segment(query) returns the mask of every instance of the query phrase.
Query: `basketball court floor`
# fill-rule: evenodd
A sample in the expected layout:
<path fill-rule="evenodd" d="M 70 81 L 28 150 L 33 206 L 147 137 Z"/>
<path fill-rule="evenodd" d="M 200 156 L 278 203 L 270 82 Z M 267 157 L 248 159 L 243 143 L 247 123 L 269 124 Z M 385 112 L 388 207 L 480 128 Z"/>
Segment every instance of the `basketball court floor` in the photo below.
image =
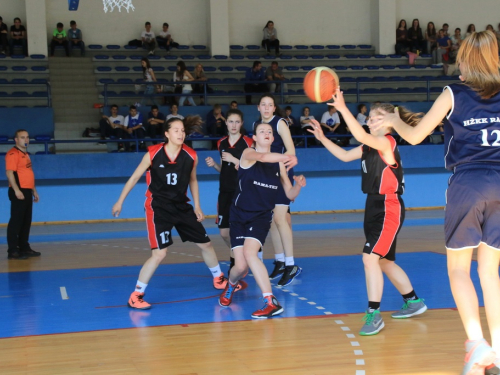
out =
<path fill-rule="evenodd" d="M 261 294 L 250 273 L 245 279 L 249 287 L 236 293 L 232 305 L 224 308 L 218 305 L 219 292 L 213 288 L 211 275 L 195 245 L 181 242 L 176 235 L 165 261 L 156 272 L 146 292 L 146 300 L 154 306 L 148 311 L 136 311 L 127 307 L 127 300 L 135 285 L 140 268 L 149 255 L 145 223 L 140 221 L 36 226 L 32 227 L 31 243 L 34 249 L 42 252 L 41 258 L 0 262 L 0 299 L 2 314 L 0 326 L 0 354 L 3 374 L 349 374 L 358 375 L 391 374 L 458 374 L 461 369 L 465 336 L 451 294 L 447 276 L 443 234 L 443 210 L 408 211 L 405 224 L 399 236 L 397 261 L 408 274 L 419 297 L 424 298 L 429 309 L 424 315 L 404 320 L 392 320 L 389 313 L 402 307 L 402 298 L 390 283 L 386 282 L 381 308 L 386 327 L 375 337 L 358 336 L 367 302 L 361 252 L 364 242 L 361 213 L 339 213 L 293 216 L 296 263 L 303 268 L 302 274 L 289 286 L 279 289 L 274 281 L 273 291 L 285 310 L 282 315 L 268 320 L 254 320 L 249 315 L 262 306 Z M 211 218 L 204 222 L 223 268 L 227 273 L 228 253 Z M 265 264 L 271 271 L 273 254 L 272 244 L 269 237 L 265 247 Z M 480 293 L 478 275 L 473 266 L 473 278 Z M 6 228 L 0 228 L 0 237 L 4 244 Z"/>

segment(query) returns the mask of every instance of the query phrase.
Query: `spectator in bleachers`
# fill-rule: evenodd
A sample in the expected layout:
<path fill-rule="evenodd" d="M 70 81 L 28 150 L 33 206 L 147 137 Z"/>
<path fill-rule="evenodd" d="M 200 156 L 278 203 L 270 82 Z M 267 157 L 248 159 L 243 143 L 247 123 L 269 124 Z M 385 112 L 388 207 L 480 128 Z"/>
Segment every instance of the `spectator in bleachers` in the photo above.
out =
<path fill-rule="evenodd" d="M 63 46 L 65 50 L 67 58 L 68 57 L 70 56 L 69 48 L 69 44 L 66 31 L 65 32 L 63 23 L 59 22 L 57 25 L 56 29 L 54 29 L 50 46 L 50 55 L 54 57 L 54 51 L 56 46 Z"/>
<path fill-rule="evenodd" d="M 113 104 L 110 109 L 111 113 L 110 116 L 103 115 L 99 122 L 99 126 L 101 135 L 101 140 L 103 140 L 107 137 L 115 136 L 118 139 L 129 138 L 129 136 L 124 125 L 124 116 L 118 114 L 118 106 L 115 104 Z M 118 151 L 124 151 L 123 144 L 119 143 L 118 146 Z"/>
<path fill-rule="evenodd" d="M 476 29 L 474 24 L 469 24 L 467 28 L 466 35 L 466 37 L 471 35 L 472 33 L 476 32 Z"/>
<path fill-rule="evenodd" d="M 433 50 L 436 48 L 436 44 L 437 34 L 435 26 L 433 22 L 429 22 L 426 29 L 425 34 L 426 46 L 425 53 L 432 54 Z"/>
<path fill-rule="evenodd" d="M 422 32 L 422 30 L 419 24 L 419 20 L 418 19 L 414 19 L 412 23 L 412 27 L 408 30 L 408 39 L 410 42 L 412 52 L 419 53 L 419 51 L 423 51 L 424 49 L 425 41 Z"/>
<path fill-rule="evenodd" d="M 324 129 L 324 131 L 329 133 L 333 133 L 336 131 L 340 124 L 340 120 L 339 115 L 337 112 L 336 108 L 332 106 L 329 106 L 327 111 L 323 113 L 320 123 L 320 124 Z"/>
<path fill-rule="evenodd" d="M 492 25 L 490 24 L 487 25 L 485 30 L 487 31 L 491 31 L 491 32 L 495 33 L 495 31 Z"/>
<path fill-rule="evenodd" d="M 274 27 L 274 22 L 270 20 L 269 20 L 266 25 L 263 29 L 263 34 L 262 47 L 266 48 L 267 52 L 269 56 L 272 46 L 275 50 L 275 55 L 279 57 L 279 51 L 280 43 L 278 38 L 277 37 L 277 31 Z"/>
<path fill-rule="evenodd" d="M 166 120 L 165 115 L 159 111 L 158 105 L 153 105 L 150 112 L 148 113 L 147 126 L 147 133 L 150 138 L 159 138 L 163 137 L 163 126 Z M 156 144 L 156 141 L 153 141 L 153 144 Z"/>
<path fill-rule="evenodd" d="M 129 107 L 129 114 L 125 118 L 124 125 L 128 134 L 132 137 L 142 140 L 144 139 L 146 134 L 146 130 L 143 122 L 143 118 L 142 113 L 138 112 L 136 106 L 133 105 Z M 142 150 L 146 149 L 144 141 L 140 141 L 139 148 Z M 129 143 L 126 148 L 129 151 L 135 148 Z"/>
<path fill-rule="evenodd" d="M 285 109 L 285 115 L 283 118 L 287 124 L 289 128 L 290 132 L 292 136 L 301 134 L 301 127 L 300 125 L 292 114 L 292 109 L 290 106 L 286 106 Z"/>
<path fill-rule="evenodd" d="M 163 22 L 162 30 L 156 38 L 159 47 L 164 47 L 166 50 L 168 54 L 171 49 L 172 47 L 176 47 L 176 48 L 180 45 L 174 41 L 170 32 L 169 31 L 169 24 L 165 22 L 164 24 Z"/>
<path fill-rule="evenodd" d="M 173 78 L 174 82 L 181 82 L 179 81 L 186 82 L 193 81 L 194 79 L 193 77 L 187 69 L 186 64 L 182 61 L 178 61 L 177 66 L 176 72 L 174 72 Z M 192 93 L 192 84 L 176 84 L 176 92 L 179 92 L 183 94 L 179 100 L 179 106 L 183 106 L 186 99 L 191 106 L 196 106 L 192 96 L 187 95 Z"/>
<path fill-rule="evenodd" d="M 145 88 L 144 95 L 141 101 L 140 105 L 143 105 L 148 97 L 153 103 L 153 105 L 157 105 L 153 95 L 156 93 L 156 87 L 153 83 L 157 82 L 154 72 L 150 64 L 149 59 L 145 57 L 141 59 L 141 65 L 143 73 L 143 79 L 145 84 Z"/>
<path fill-rule="evenodd" d="M 306 107 L 303 108 L 303 114 L 300 118 L 300 124 L 302 132 L 305 135 L 310 135 L 310 133 L 306 130 L 309 129 L 313 129 L 313 126 L 311 120 L 315 119 L 313 115 L 310 115 L 310 108 L 306 106 Z M 314 138 L 311 138 L 307 140 L 307 144 L 308 146 L 312 145 L 316 143 Z M 298 146 L 302 144 L 299 142 Z"/>
<path fill-rule="evenodd" d="M 8 29 L 7 24 L 3 23 L 3 19 L 4 18 L 0 17 L 0 54 L 7 54 L 8 42 Z"/>
<path fill-rule="evenodd" d="M 207 78 L 203 69 L 202 63 L 201 65 L 200 63 L 195 66 L 195 68 L 193 72 L 193 77 L 195 81 L 207 81 Z M 192 85 L 193 89 L 192 93 L 204 93 L 204 84 L 201 83 L 197 83 Z M 204 105 L 204 96 L 200 94 L 200 105 Z M 214 90 L 207 85 L 207 92 L 211 93 Z"/>
<path fill-rule="evenodd" d="M 234 101 L 231 101 L 230 105 L 230 109 L 238 109 L 238 102 L 236 100 L 232 100 Z"/>
<path fill-rule="evenodd" d="M 367 106 L 364 104 L 359 104 L 357 108 L 358 109 L 358 113 L 356 117 L 356 119 L 361 126 L 369 133 L 369 129 L 367 125 L 368 116 L 366 116 L 367 110 Z"/>
<path fill-rule="evenodd" d="M 397 55 L 401 55 L 404 56 L 409 51 L 410 47 L 410 43 L 408 39 L 408 34 L 406 22 L 404 19 L 401 19 L 399 23 L 398 27 L 396 31 L 396 42 L 395 51 Z"/>
<path fill-rule="evenodd" d="M 267 91 L 267 86 L 264 82 L 266 79 L 265 68 L 262 67 L 262 63 L 259 61 L 254 61 L 252 68 L 246 71 L 245 78 L 248 81 L 253 81 L 245 83 L 244 88 L 245 93 L 262 93 Z M 251 99 L 251 95 L 246 95 L 246 104 L 252 104 Z"/>
<path fill-rule="evenodd" d="M 184 116 L 178 114 L 178 108 L 177 104 L 172 104 L 170 108 L 171 113 L 169 115 L 168 114 L 166 118 L 167 122 L 170 118 L 178 118 L 182 120 L 184 120 Z"/>
<path fill-rule="evenodd" d="M 76 21 L 72 20 L 71 22 L 70 20 L 70 28 L 67 32 L 69 41 L 70 42 L 70 46 L 76 46 L 80 48 L 81 52 L 81 56 L 85 56 L 85 45 L 83 41 L 83 36 L 81 31 L 78 27 L 77 29 L 77 25 Z"/>
<path fill-rule="evenodd" d="M 448 23 L 444 23 L 442 27 L 442 28 L 446 37 L 447 35 L 448 37 L 450 36 L 449 33 L 449 27 Z"/>
<path fill-rule="evenodd" d="M 283 85 L 283 89 L 286 94 L 288 91 L 288 85 L 284 81 L 286 80 L 283 74 L 282 70 L 278 65 L 278 61 L 273 61 L 270 67 L 266 71 L 266 77 L 268 81 L 283 81 L 283 83 L 278 83 L 278 84 L 274 82 L 269 84 L 269 91 L 272 93 L 281 92 L 281 85 Z M 293 102 L 287 98 L 289 97 L 285 95 L 285 103 L 290 103 Z"/>
<path fill-rule="evenodd" d="M 151 30 L 151 23 L 146 21 L 145 26 L 145 30 L 141 33 L 141 37 L 142 43 L 143 48 L 147 49 L 149 55 L 153 55 L 155 51 L 156 45 L 155 33 Z"/>
<path fill-rule="evenodd" d="M 437 40 L 437 48 L 433 54 L 433 60 L 434 64 L 442 64 L 450 59 L 448 53 L 450 51 L 451 45 L 451 41 L 449 37 L 444 35 L 444 30 L 440 29 Z"/>
<path fill-rule="evenodd" d="M 450 62 L 455 62 L 458 51 L 459 48 L 463 41 L 460 28 L 456 28 L 453 36 L 451 36 L 450 41 L 451 39 L 450 58 Z"/>
<path fill-rule="evenodd" d="M 226 119 L 223 112 L 222 113 L 222 108 L 220 104 L 215 104 L 212 109 L 207 115 L 206 119 L 206 123 L 207 133 L 212 136 L 222 136 L 227 135 Z"/>
<path fill-rule="evenodd" d="M 14 20 L 14 25 L 11 26 L 10 31 L 10 37 L 9 46 L 11 56 L 14 50 L 14 45 L 21 45 L 23 50 L 23 54 L 28 57 L 27 44 L 27 32 L 25 28 L 21 23 L 20 18 L 16 17 Z"/>

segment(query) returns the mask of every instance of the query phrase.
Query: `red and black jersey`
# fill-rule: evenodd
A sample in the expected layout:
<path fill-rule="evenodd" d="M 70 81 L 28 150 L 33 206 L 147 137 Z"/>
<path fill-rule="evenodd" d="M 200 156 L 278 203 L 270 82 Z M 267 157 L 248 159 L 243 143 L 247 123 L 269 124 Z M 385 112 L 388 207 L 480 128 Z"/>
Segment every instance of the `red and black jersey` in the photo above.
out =
<path fill-rule="evenodd" d="M 390 135 L 385 135 L 390 142 L 396 163 L 392 165 L 387 164 L 378 150 L 369 147 L 365 145 L 362 146 L 362 191 L 367 194 L 403 194 L 404 190 L 404 178 L 403 169 L 399 152 L 395 139 Z"/>
<path fill-rule="evenodd" d="M 189 185 L 191 173 L 194 167 L 196 158 L 196 152 L 184 144 L 174 160 L 170 160 L 165 149 L 165 143 L 148 147 L 151 162 L 151 166 L 146 173 L 146 180 L 148 188 L 145 197 L 167 203 L 183 203 L 188 202 L 187 191 Z"/>
<path fill-rule="evenodd" d="M 225 136 L 218 141 L 217 146 L 219 153 L 222 159 L 222 152 L 228 152 L 237 159 L 241 159 L 241 155 L 245 149 L 252 146 L 253 142 L 251 138 L 241 135 L 237 141 L 233 144 L 230 144 L 229 137 Z M 236 169 L 234 164 L 230 162 L 226 162 L 221 159 L 220 182 L 219 188 L 221 192 L 233 192 L 236 190 L 238 181 L 238 172 Z"/>

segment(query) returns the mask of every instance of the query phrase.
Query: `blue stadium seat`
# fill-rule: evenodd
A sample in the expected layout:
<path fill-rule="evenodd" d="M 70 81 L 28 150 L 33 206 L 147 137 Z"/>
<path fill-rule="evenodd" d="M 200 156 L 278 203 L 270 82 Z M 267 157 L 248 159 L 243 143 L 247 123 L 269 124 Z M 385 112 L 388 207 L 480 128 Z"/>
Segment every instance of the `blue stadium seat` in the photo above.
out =
<path fill-rule="evenodd" d="M 8 68 L 5 66 L 0 66 L 0 71 L 6 71 Z"/>
<path fill-rule="evenodd" d="M 11 69 L 14 71 L 26 71 L 28 70 L 26 66 L 13 66 Z"/>
<path fill-rule="evenodd" d="M 396 93 L 396 89 L 394 88 L 381 88 L 380 91 L 382 93 Z"/>
<path fill-rule="evenodd" d="M 228 56 L 224 55 L 214 55 L 214 57 L 213 55 L 214 59 L 219 60 L 227 60 L 228 58 Z"/>
<path fill-rule="evenodd" d="M 294 48 L 290 45 L 280 45 L 280 49 L 283 50 L 290 50 Z"/>
<path fill-rule="evenodd" d="M 167 67 L 167 70 L 171 72 L 175 72 L 177 68 L 175 67 L 177 66 L 171 66 Z"/>
<path fill-rule="evenodd" d="M 109 72 L 113 69 L 111 67 L 107 67 L 102 66 L 98 67 L 95 69 L 100 72 Z"/>
<path fill-rule="evenodd" d="M 302 60 L 303 59 L 307 59 L 310 57 L 307 55 L 295 55 L 295 58 L 298 59 Z"/>
<path fill-rule="evenodd" d="M 109 59 L 109 55 L 97 55 L 93 57 L 97 60 L 107 60 Z"/>
<path fill-rule="evenodd" d="M 311 48 L 317 50 L 323 50 L 325 47 L 322 45 L 311 45 Z"/>
<path fill-rule="evenodd" d="M 281 54 L 280 59 L 285 60 L 290 60 L 294 57 L 290 55 L 285 55 Z"/>
<path fill-rule="evenodd" d="M 4 59 L 5 58 L 8 56 L 4 53 L 0 53 L 0 58 Z"/>
<path fill-rule="evenodd" d="M 370 45 L 361 44 L 357 46 L 361 49 L 369 49 L 373 47 Z"/>
<path fill-rule="evenodd" d="M 402 57 L 401 55 L 394 54 L 390 54 L 389 57 L 392 58 L 396 58 L 398 59 Z"/>
<path fill-rule="evenodd" d="M 125 44 L 124 49 L 129 50 L 137 50 L 138 48 L 138 46 L 132 46 L 126 45 Z"/>
<path fill-rule="evenodd" d="M 285 66 L 284 69 L 290 71 L 298 71 L 299 69 L 299 67 L 297 66 Z"/>
<path fill-rule="evenodd" d="M 165 71 L 165 67 L 161 66 L 156 66 L 152 67 L 153 71 L 156 72 L 161 72 Z"/>
<path fill-rule="evenodd" d="M 144 57 L 140 55 L 131 55 L 128 57 L 132 60 L 140 60 Z"/>
<path fill-rule="evenodd" d="M 126 60 L 127 58 L 127 56 L 121 55 L 113 55 L 112 58 L 114 60 Z"/>
<path fill-rule="evenodd" d="M 0 142 L 7 142 L 8 140 L 8 136 L 2 135 L 0 135 Z"/>
<path fill-rule="evenodd" d="M 327 53 L 326 58 L 331 59 L 338 59 L 342 56 L 335 54 L 328 54 Z"/>
<path fill-rule="evenodd" d="M 430 58 L 433 56 L 430 54 L 421 54 L 420 57 L 425 58 Z"/>
<path fill-rule="evenodd" d="M 427 68 L 427 65 L 421 64 L 415 64 L 414 67 L 416 69 L 423 69 Z"/>
<path fill-rule="evenodd" d="M 2 78 L 0 78 L 0 84 L 6 84 L 10 82 L 6 79 Z"/>
<path fill-rule="evenodd" d="M 195 56 L 193 55 L 181 55 L 181 59 L 186 60 L 191 60 L 195 58 Z"/>
<path fill-rule="evenodd" d="M 368 82 L 372 81 L 372 78 L 370 77 L 357 77 L 355 80 L 359 82 Z M 377 78 L 376 76 L 375 78 Z"/>
<path fill-rule="evenodd" d="M 258 45 L 246 45 L 246 48 L 250 50 L 259 50 L 261 47 Z"/>
<path fill-rule="evenodd" d="M 132 84 L 135 82 L 132 79 L 128 78 L 119 78 L 118 80 L 117 78 L 117 83 L 126 84 Z"/>
<path fill-rule="evenodd" d="M 235 68 L 236 70 L 241 72 L 245 72 L 251 69 L 250 67 L 243 66 L 239 66 Z"/>
<path fill-rule="evenodd" d="M 45 59 L 46 57 L 45 55 L 41 54 L 33 54 L 29 56 L 33 59 Z"/>
<path fill-rule="evenodd" d="M 53 137 L 49 135 L 37 135 L 34 137 L 35 141 L 50 141 Z"/>
<path fill-rule="evenodd" d="M 23 78 L 15 78 L 17 79 L 13 79 L 12 78 L 11 83 L 16 84 L 23 84 L 28 83 L 28 80 Z"/>
<path fill-rule="evenodd" d="M 387 55 L 381 54 L 378 54 L 374 55 L 374 57 L 379 59 L 383 59 L 387 58 Z"/>
<path fill-rule="evenodd" d="M 178 57 L 175 55 L 167 55 L 163 57 L 167 60 L 176 60 Z"/>
<path fill-rule="evenodd" d="M 309 71 L 310 70 L 314 69 L 314 66 L 301 66 L 301 70 Z"/>
<path fill-rule="evenodd" d="M 126 91 L 121 91 L 118 95 L 121 97 L 133 97 L 138 95 L 135 91 L 129 90 L 124 90 Z"/>
<path fill-rule="evenodd" d="M 378 82 L 384 82 L 388 80 L 387 77 L 379 76 L 375 77 L 374 76 L 372 80 Z"/>
<path fill-rule="evenodd" d="M 104 84 L 108 84 L 116 82 L 112 79 L 108 78 L 102 78 L 104 79 L 99 79 L 99 83 Z"/>
<path fill-rule="evenodd" d="M 196 50 L 205 50 L 208 48 L 204 45 L 193 45 L 192 48 Z"/>
<path fill-rule="evenodd" d="M 349 69 L 345 66 L 334 66 L 333 68 L 336 70 L 340 71 L 342 70 L 346 70 Z"/>
<path fill-rule="evenodd" d="M 259 60 L 260 59 L 260 55 L 247 55 L 247 59 L 255 60 Z"/>
<path fill-rule="evenodd" d="M 30 96 L 28 92 L 24 91 L 15 91 L 11 93 L 11 96 L 14 97 L 28 97 Z"/>
<path fill-rule="evenodd" d="M 412 89 L 410 88 L 404 87 L 400 87 L 402 88 L 397 88 L 396 90 L 397 92 L 406 93 L 411 93 L 412 91 Z"/>
<path fill-rule="evenodd" d="M 370 65 L 365 67 L 369 70 L 378 70 L 381 68 L 378 66 L 374 66 Z"/>
<path fill-rule="evenodd" d="M 192 72 L 194 71 L 194 66 L 187 66 L 187 71 Z"/>
<path fill-rule="evenodd" d="M 415 81 L 421 80 L 420 79 L 420 77 L 416 76 L 409 76 L 405 77 L 406 80 Z"/>
<path fill-rule="evenodd" d="M 46 91 L 35 91 L 30 95 L 33 97 L 46 97 L 48 96 L 48 92 Z"/>
<path fill-rule="evenodd" d="M 359 56 L 355 54 L 347 54 L 346 53 L 345 58 L 352 59 L 357 59 Z"/>
<path fill-rule="evenodd" d="M 365 59 L 369 59 L 373 56 L 369 55 L 361 54 L 357 56 L 360 58 Z"/>
<path fill-rule="evenodd" d="M 339 78 L 340 82 L 355 82 L 356 80 L 355 78 L 351 77 L 341 77 Z"/>
<path fill-rule="evenodd" d="M 398 65 L 397 67 L 400 69 L 404 69 L 408 70 L 406 69 L 410 69 L 413 67 L 409 65 Z"/>
<path fill-rule="evenodd" d="M 404 77 L 398 76 L 392 76 L 387 79 L 390 81 L 403 81 L 404 79 Z"/>
<path fill-rule="evenodd" d="M 362 66 L 353 65 L 353 66 L 348 67 L 352 70 L 362 70 L 365 68 Z"/>
<path fill-rule="evenodd" d="M 386 70 L 390 70 L 395 69 L 395 66 L 391 65 L 382 65 L 382 67 L 381 65 L 382 69 Z"/>
<path fill-rule="evenodd" d="M 149 55 L 148 58 L 150 60 L 160 60 L 161 58 L 161 56 L 155 55 Z"/>
<path fill-rule="evenodd" d="M 329 49 L 340 49 L 340 46 L 338 45 L 327 45 L 326 48 Z"/>
<path fill-rule="evenodd" d="M 295 48 L 299 50 L 305 50 L 310 48 L 306 45 L 295 45 Z"/>
<path fill-rule="evenodd" d="M 35 78 L 37 79 L 32 79 L 31 82 L 33 84 L 47 84 L 48 82 L 48 80 L 43 78 Z"/>
<path fill-rule="evenodd" d="M 268 60 L 272 60 L 276 59 L 276 56 L 272 55 L 265 55 L 263 58 L 263 59 Z"/>
<path fill-rule="evenodd" d="M 303 78 L 299 77 L 294 77 L 290 79 L 290 82 L 296 83 L 300 83 L 299 82 L 301 83 L 303 80 Z"/>
<path fill-rule="evenodd" d="M 95 44 L 91 44 L 87 46 L 89 49 L 94 50 L 99 50 L 104 48 L 102 47 L 104 46 Z"/>
<path fill-rule="evenodd" d="M 113 45 L 109 44 L 111 45 L 106 45 L 106 48 L 109 49 L 116 50 L 121 48 L 121 46 L 119 45 Z"/>
<path fill-rule="evenodd" d="M 439 93 L 443 91 L 443 88 L 439 87 L 431 87 L 430 90 L 430 92 L 434 92 L 434 93 L 438 92 Z"/>
<path fill-rule="evenodd" d="M 316 55 L 315 54 L 311 55 L 311 58 L 314 59 L 324 59 L 325 56 L 323 55 Z"/>
<path fill-rule="evenodd" d="M 412 91 L 416 93 L 425 93 L 427 92 L 427 88 L 423 87 L 416 87 L 415 89 L 414 87 Z"/>
<path fill-rule="evenodd" d="M 243 55 L 231 55 L 230 58 L 234 60 L 241 60 L 245 58 Z"/>
<path fill-rule="evenodd" d="M 115 70 L 119 72 L 126 72 L 130 71 L 130 67 L 118 66 L 120 67 L 115 67 Z M 135 71 L 142 71 L 142 67 L 134 67 L 134 69 Z M 135 68 L 140 68 L 137 70 Z"/>
<path fill-rule="evenodd" d="M 119 95 L 114 91 L 112 91 L 108 90 L 107 93 L 108 97 L 116 97 Z M 103 91 L 101 91 L 101 95 L 104 96 L 105 96 L 105 92 Z"/>
<path fill-rule="evenodd" d="M 209 78 L 207 81 L 207 82 L 212 83 L 221 83 L 222 81 L 221 79 L 215 78 Z"/>
<path fill-rule="evenodd" d="M 0 91 L 0 97 L 7 97 L 10 95 L 6 92 Z"/>
<path fill-rule="evenodd" d="M 233 67 L 227 66 L 223 66 L 219 67 L 219 69 L 220 71 L 224 71 L 228 72 L 229 71 L 233 71 L 234 69 Z"/>
<path fill-rule="evenodd" d="M 209 60 L 213 57 L 211 55 L 205 54 L 201 54 L 203 55 L 198 55 L 198 59 L 203 60 Z"/>
<path fill-rule="evenodd" d="M 242 50 L 245 48 L 241 45 L 230 45 L 230 49 L 233 50 Z"/>
<path fill-rule="evenodd" d="M 47 71 L 48 68 L 44 66 L 35 66 L 31 67 L 31 69 L 32 71 L 43 72 Z"/>
<path fill-rule="evenodd" d="M 354 45 L 343 45 L 341 46 L 345 49 L 354 49 L 357 47 Z"/>
<path fill-rule="evenodd" d="M 212 66 L 206 66 L 202 69 L 206 72 L 213 72 L 217 70 L 217 68 Z"/>
<path fill-rule="evenodd" d="M 236 83 L 239 81 L 235 78 L 225 78 L 221 80 L 223 81 L 221 82 L 228 83 Z"/>
<path fill-rule="evenodd" d="M 360 90 L 364 93 L 372 94 L 375 93 L 379 93 L 380 91 L 379 89 L 375 88 L 365 88 L 367 89 Z"/>

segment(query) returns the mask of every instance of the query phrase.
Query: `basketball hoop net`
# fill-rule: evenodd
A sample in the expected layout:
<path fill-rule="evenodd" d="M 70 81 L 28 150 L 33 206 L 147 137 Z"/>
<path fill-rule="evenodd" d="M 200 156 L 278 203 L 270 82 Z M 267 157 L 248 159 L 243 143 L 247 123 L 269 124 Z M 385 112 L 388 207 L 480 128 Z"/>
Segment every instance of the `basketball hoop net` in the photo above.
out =
<path fill-rule="evenodd" d="M 119 12 L 121 12 L 121 7 L 125 8 L 129 13 L 129 10 L 135 11 L 135 7 L 132 4 L 132 0 L 103 0 L 104 10 L 105 14 L 109 11 L 111 12 L 115 9 L 113 8 L 118 8 Z"/>

